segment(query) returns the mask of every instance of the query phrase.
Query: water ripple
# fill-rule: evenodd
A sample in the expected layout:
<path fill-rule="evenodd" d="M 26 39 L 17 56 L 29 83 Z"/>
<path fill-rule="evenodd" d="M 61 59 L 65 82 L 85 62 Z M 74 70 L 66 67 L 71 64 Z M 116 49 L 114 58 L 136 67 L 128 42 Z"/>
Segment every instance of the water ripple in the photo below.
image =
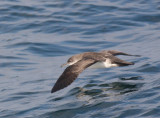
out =
<path fill-rule="evenodd" d="M 159 46 L 160 42 L 159 28 L 160 24 L 160 2 L 156 0 L 137 0 L 133 1 L 125 0 L 101 0 L 97 1 L 85 0 L 78 1 L 74 0 L 45 0 L 34 1 L 32 0 L 1 0 L 0 3 L 0 74 L 0 117 L 5 118 L 24 118 L 22 117 L 35 118 L 71 118 L 95 118 L 99 117 L 106 118 L 120 118 L 129 117 L 133 118 L 144 117 L 149 117 L 156 118 L 160 116 L 159 112 L 160 104 L 159 100 L 160 78 L 160 67 L 159 54 L 160 50 Z M 119 58 L 135 63 L 135 65 L 126 67 L 94 70 L 85 70 L 69 87 L 50 95 L 50 90 L 58 78 L 65 69 L 59 66 L 66 62 L 71 55 L 84 52 L 105 50 L 106 49 L 113 49 L 122 51 L 133 54 L 141 55 L 141 57 L 119 56 Z"/>

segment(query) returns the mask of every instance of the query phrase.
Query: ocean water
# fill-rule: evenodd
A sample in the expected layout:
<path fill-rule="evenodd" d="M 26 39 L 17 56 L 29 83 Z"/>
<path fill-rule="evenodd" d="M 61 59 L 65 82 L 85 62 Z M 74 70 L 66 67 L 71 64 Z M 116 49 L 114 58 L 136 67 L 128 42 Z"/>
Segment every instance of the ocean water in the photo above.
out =
<path fill-rule="evenodd" d="M 160 4 L 159 0 L 73 0 L 0 0 L 0 118 L 156 118 L 160 117 Z M 53 94 L 50 93 L 51 89 L 60 75 L 61 75 L 65 68 L 60 68 L 61 65 L 66 62 L 69 57 L 75 54 L 88 51 L 92 51 L 109 50 L 109 49 L 118 50 L 132 54 L 141 55 L 141 57 L 133 57 L 119 56 L 119 58 L 136 63 L 132 66 L 104 69 L 86 69 L 71 85 L 64 89 Z"/>

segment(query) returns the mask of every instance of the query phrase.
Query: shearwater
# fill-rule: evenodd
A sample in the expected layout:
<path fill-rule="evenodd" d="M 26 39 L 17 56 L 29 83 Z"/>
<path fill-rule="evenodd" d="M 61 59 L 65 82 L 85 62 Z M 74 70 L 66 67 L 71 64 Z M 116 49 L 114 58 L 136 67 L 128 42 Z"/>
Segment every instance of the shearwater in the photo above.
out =
<path fill-rule="evenodd" d="M 105 68 L 116 67 L 123 66 L 134 65 L 134 63 L 132 62 L 128 62 L 120 59 L 115 56 L 119 55 L 134 56 L 140 56 L 138 55 L 133 55 L 125 53 L 120 51 L 112 50 L 102 50 L 104 51 L 96 52 L 86 52 L 74 55 L 68 59 L 67 63 L 62 65 L 61 67 L 66 66 L 64 65 L 69 65 L 64 71 L 57 81 L 56 82 L 51 91 L 51 93 L 58 91 L 66 87 L 72 83 L 78 76 L 81 72 L 87 68 Z"/>

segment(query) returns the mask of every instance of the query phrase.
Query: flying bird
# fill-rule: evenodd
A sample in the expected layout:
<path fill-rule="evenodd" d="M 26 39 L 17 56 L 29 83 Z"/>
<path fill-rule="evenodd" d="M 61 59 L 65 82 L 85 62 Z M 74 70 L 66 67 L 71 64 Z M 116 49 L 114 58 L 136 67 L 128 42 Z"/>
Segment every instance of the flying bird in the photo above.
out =
<path fill-rule="evenodd" d="M 138 55 L 133 55 L 118 51 L 114 50 L 102 50 L 104 51 L 96 52 L 86 52 L 74 55 L 68 59 L 67 63 L 62 65 L 61 67 L 68 65 L 68 66 L 64 71 L 56 82 L 51 91 L 51 93 L 53 93 L 62 89 L 70 85 L 78 76 L 81 72 L 87 68 L 105 68 L 116 67 L 123 66 L 134 65 L 134 63 L 132 62 L 128 62 L 120 59 L 115 56 L 119 55 L 134 56 L 140 56 Z"/>

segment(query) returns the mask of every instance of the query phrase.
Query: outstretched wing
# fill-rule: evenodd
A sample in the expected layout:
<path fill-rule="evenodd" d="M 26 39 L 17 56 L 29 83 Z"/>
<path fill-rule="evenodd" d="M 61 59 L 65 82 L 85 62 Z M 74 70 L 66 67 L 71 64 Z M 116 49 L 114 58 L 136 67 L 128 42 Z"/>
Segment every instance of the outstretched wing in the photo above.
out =
<path fill-rule="evenodd" d="M 66 68 L 55 84 L 51 91 L 51 93 L 55 92 L 64 88 L 71 84 L 78 76 L 83 70 L 96 62 L 96 60 L 92 59 L 84 58 L 86 59 L 83 59 L 72 65 Z"/>
<path fill-rule="evenodd" d="M 120 59 L 114 56 L 110 56 L 107 58 L 111 58 L 110 59 L 113 64 L 117 64 L 119 66 L 123 66 L 134 65 L 134 63 L 132 62 L 128 62 Z"/>
<path fill-rule="evenodd" d="M 131 56 L 135 56 L 140 57 L 140 55 L 133 55 L 125 53 L 120 51 L 114 50 L 104 50 L 100 52 L 103 53 L 109 53 L 115 56 L 118 55 L 122 55 Z"/>

